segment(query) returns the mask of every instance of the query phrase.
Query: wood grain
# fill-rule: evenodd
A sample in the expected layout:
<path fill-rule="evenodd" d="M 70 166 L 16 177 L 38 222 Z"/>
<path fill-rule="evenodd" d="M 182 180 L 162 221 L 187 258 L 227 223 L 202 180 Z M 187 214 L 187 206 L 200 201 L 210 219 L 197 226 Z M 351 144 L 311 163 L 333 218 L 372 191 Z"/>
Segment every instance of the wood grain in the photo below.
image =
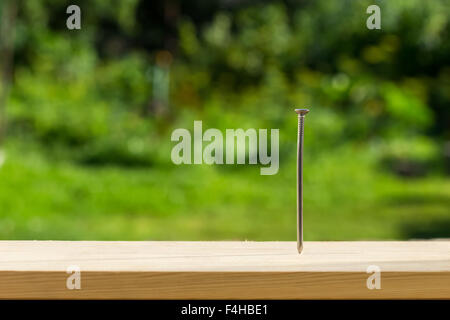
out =
<path fill-rule="evenodd" d="M 450 299 L 450 241 L 366 242 L 305 242 L 303 254 L 298 255 L 295 242 L 110 242 L 36 241 L 0 241 L 0 299 L 7 299 Z M 66 289 L 67 268 L 73 264 L 81 269 L 81 290 Z M 369 265 L 379 266 L 381 273 L 381 289 L 369 290 L 365 284 L 370 274 L 366 272 Z"/>

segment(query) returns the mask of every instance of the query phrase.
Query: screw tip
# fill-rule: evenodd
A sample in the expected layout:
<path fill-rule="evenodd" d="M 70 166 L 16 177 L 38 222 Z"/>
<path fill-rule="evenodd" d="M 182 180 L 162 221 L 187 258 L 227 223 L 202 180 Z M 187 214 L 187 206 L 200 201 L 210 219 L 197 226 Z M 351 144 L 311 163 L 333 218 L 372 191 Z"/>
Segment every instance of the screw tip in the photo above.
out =
<path fill-rule="evenodd" d="M 300 115 L 306 115 L 309 111 L 309 109 L 295 109 L 295 112 Z"/>

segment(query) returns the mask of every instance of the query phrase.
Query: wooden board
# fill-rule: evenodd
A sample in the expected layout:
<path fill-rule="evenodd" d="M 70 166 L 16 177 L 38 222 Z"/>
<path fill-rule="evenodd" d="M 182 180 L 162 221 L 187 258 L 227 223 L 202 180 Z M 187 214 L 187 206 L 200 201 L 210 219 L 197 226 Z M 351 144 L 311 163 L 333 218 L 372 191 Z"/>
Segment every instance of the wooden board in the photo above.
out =
<path fill-rule="evenodd" d="M 450 241 L 370 242 L 305 242 L 303 254 L 298 255 L 295 242 L 114 242 L 30 241 L 0 241 L 0 299 L 259 299 L 450 299 Z M 79 266 L 81 289 L 68 289 L 66 285 L 67 279 L 74 274 L 67 273 L 69 266 Z M 380 289 L 368 290 L 367 281 L 374 273 L 367 273 L 368 266 L 377 266 L 380 270 Z"/>

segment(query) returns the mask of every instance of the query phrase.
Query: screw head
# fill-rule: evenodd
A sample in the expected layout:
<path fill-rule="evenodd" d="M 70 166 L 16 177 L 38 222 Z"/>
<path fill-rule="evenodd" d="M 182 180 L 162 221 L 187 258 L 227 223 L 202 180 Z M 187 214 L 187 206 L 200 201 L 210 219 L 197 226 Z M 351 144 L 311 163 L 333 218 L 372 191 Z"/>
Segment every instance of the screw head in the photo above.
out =
<path fill-rule="evenodd" d="M 307 114 L 309 111 L 309 109 L 295 109 L 295 111 L 299 116 L 303 116 Z"/>

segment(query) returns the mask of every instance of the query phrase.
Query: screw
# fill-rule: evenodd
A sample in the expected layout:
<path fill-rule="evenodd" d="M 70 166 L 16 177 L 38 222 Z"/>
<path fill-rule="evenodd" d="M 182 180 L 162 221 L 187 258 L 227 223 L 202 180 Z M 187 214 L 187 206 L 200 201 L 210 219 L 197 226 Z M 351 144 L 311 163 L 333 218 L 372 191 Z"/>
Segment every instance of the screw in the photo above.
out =
<path fill-rule="evenodd" d="M 310 111 L 307 109 L 295 109 L 295 111 L 298 115 L 298 129 L 297 152 L 297 249 L 300 254 L 303 248 L 303 155 L 304 133 L 304 123 L 305 115 Z"/>

